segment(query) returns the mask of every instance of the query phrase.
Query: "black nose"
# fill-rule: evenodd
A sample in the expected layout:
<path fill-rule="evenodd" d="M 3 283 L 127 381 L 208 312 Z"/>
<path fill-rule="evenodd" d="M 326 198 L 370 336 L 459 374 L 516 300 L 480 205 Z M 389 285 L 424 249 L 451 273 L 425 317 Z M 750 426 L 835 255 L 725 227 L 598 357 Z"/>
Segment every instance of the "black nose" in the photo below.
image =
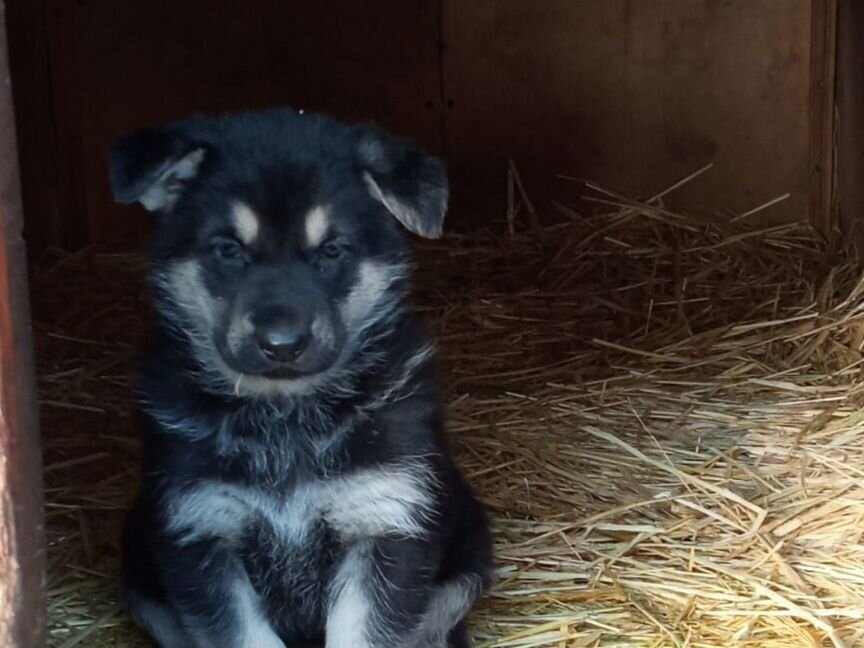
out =
<path fill-rule="evenodd" d="M 256 336 L 259 348 L 264 356 L 269 360 L 282 363 L 291 361 L 297 358 L 307 345 L 309 336 L 295 326 L 285 325 L 267 327 L 258 331 Z"/>

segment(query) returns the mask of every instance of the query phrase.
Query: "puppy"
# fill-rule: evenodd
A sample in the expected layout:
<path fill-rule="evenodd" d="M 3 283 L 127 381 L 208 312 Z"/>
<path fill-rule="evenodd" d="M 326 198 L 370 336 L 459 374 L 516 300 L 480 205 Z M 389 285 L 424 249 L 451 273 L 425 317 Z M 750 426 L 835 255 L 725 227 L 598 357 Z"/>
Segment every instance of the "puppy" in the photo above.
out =
<path fill-rule="evenodd" d="M 309 644 L 337 648 L 464 648 L 467 644 L 464 618 L 493 577 L 492 554 L 486 514 L 453 462 L 446 445 L 432 347 L 409 304 L 410 249 L 404 229 L 425 237 L 440 236 L 449 195 L 442 163 L 374 126 L 348 126 L 318 115 L 278 110 L 185 121 L 120 137 L 111 152 L 111 182 L 118 202 L 139 203 L 153 214 L 152 283 L 157 317 L 138 380 L 144 455 L 143 485 L 124 529 L 124 594 L 130 616 L 164 648 L 286 648 Z"/>

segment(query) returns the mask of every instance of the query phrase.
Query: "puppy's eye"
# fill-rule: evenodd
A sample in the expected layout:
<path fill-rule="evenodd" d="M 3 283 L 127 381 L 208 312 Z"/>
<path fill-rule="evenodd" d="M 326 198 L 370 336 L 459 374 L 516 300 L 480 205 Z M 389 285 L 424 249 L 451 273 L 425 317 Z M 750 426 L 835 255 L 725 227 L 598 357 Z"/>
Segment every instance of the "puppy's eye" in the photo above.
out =
<path fill-rule="evenodd" d="M 337 259 L 343 254 L 343 250 L 336 242 L 330 241 L 321 245 L 319 249 L 320 254 L 325 258 L 330 259 Z"/>
<path fill-rule="evenodd" d="M 212 244 L 213 251 L 216 256 L 223 260 L 230 261 L 234 261 L 242 259 L 243 255 L 243 249 L 239 242 L 231 239 L 217 239 Z"/>

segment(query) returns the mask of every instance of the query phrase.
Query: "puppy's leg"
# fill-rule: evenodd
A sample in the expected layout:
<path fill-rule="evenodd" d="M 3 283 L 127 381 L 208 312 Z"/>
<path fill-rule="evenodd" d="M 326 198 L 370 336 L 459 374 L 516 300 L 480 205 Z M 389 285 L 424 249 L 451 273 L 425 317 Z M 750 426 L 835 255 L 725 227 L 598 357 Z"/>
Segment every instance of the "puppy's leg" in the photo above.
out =
<path fill-rule="evenodd" d="M 416 540 L 377 539 L 363 541 L 353 546 L 342 560 L 333 583 L 326 629 L 326 648 L 467 648 L 467 639 L 462 621 L 484 588 L 484 578 L 478 573 L 463 574 L 445 582 L 432 582 L 437 562 L 433 548 Z"/>
<path fill-rule="evenodd" d="M 167 600 L 165 588 L 157 576 L 158 566 L 155 557 L 158 536 L 152 523 L 152 501 L 144 495 L 137 498 L 126 519 L 123 531 L 123 598 L 124 606 L 137 625 L 154 638 L 161 648 L 195 648 L 195 643 L 186 631 L 177 613 Z"/>
<path fill-rule="evenodd" d="M 464 621 L 460 621 L 450 632 L 447 639 L 446 648 L 470 648 L 467 630 Z"/>
<path fill-rule="evenodd" d="M 176 612 L 165 604 L 138 592 L 128 590 L 125 594 L 125 604 L 128 612 L 137 625 L 154 639 L 161 648 L 196 648 L 196 644 L 188 634 Z"/>
<path fill-rule="evenodd" d="M 326 648 L 416 648 L 411 641 L 428 605 L 432 591 L 428 559 L 428 547 L 414 540 L 369 539 L 358 542 L 349 549 L 339 565 L 331 587 L 326 630 Z"/>
<path fill-rule="evenodd" d="M 415 634 L 414 646 L 425 648 L 468 648 L 467 634 L 464 625 L 464 619 L 484 589 L 484 578 L 479 574 L 465 574 L 443 583 L 439 583 L 434 586 L 428 605 Z"/>
<path fill-rule="evenodd" d="M 200 540 L 191 543 L 164 547 L 160 557 L 160 567 L 169 591 L 168 596 L 186 632 L 193 640 L 194 648 L 286 648 L 264 615 L 258 596 L 238 558 L 218 542 L 213 540 Z"/>

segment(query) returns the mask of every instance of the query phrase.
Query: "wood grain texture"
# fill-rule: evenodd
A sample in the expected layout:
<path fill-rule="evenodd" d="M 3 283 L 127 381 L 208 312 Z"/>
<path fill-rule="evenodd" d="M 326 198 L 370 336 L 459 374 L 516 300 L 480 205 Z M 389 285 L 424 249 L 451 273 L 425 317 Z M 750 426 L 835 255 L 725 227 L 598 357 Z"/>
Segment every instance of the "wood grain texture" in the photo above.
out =
<path fill-rule="evenodd" d="M 62 244 L 62 231 L 67 224 L 60 218 L 56 156 L 52 130 L 45 125 L 52 123 L 51 87 L 47 27 L 47 0 L 7 0 L 6 7 L 10 62 L 16 107 L 15 113 L 18 138 L 23 200 L 28 218 L 25 224 L 27 238 L 32 250 L 41 251 L 49 246 Z"/>
<path fill-rule="evenodd" d="M 142 232 L 141 211 L 113 206 L 107 181 L 107 152 L 114 135 L 129 129 L 153 125 L 199 112 L 208 113 L 289 105 L 354 121 L 374 119 L 396 132 L 410 136 L 431 150 L 440 150 L 441 126 L 437 104 L 440 94 L 437 40 L 439 21 L 437 0 L 356 2 L 352 0 L 257 1 L 165 0 L 88 0 L 65 4 L 70 12 L 61 31 L 73 35 L 76 95 L 70 98 L 71 109 L 79 111 L 80 160 L 87 199 L 78 207 L 86 212 L 92 234 L 99 241 Z"/>
<path fill-rule="evenodd" d="M 859 245 L 864 245 L 864 155 L 864 60 L 864 4 L 858 0 L 840 0 L 838 4 L 837 37 L 837 118 L 836 141 L 837 150 L 836 189 L 840 224 L 844 232 L 855 237 Z"/>
<path fill-rule="evenodd" d="M 811 42 L 810 101 L 810 220 L 825 236 L 832 236 L 836 225 L 835 192 L 835 149 L 834 136 L 836 45 L 837 9 L 836 0 L 812 0 Z"/>
<path fill-rule="evenodd" d="M 825 164 L 831 112 L 816 89 L 825 83 L 830 47 L 825 11 L 835 0 L 439 0 L 356 2 L 352 0 L 264 0 L 251 4 L 235 0 L 33 0 L 46 6 L 44 31 L 49 55 L 51 143 L 48 154 L 27 152 L 25 168 L 32 179 L 33 159 L 56 160 L 58 173 L 45 181 L 58 197 L 44 208 L 58 212 L 64 241 L 141 238 L 147 223 L 140 211 L 113 206 L 107 181 L 106 156 L 111 140 L 119 132 L 188 115 L 287 104 L 328 112 L 348 120 L 373 119 L 435 151 L 445 150 L 453 179 L 454 220 L 466 216 L 479 223 L 503 219 L 508 158 L 512 158 L 541 214 L 553 198 L 569 201 L 582 193 L 577 183 L 555 180 L 556 173 L 589 178 L 638 197 L 662 189 L 711 161 L 713 170 L 673 195 L 673 202 L 743 212 L 788 192 L 790 199 L 758 215 L 757 220 L 793 220 L 816 214 L 828 198 L 827 185 L 813 175 L 816 156 Z"/>
<path fill-rule="evenodd" d="M 444 32 L 447 45 L 443 79 L 453 106 L 447 116 L 447 152 L 453 161 L 457 193 L 477 196 L 479 209 L 503 214 L 507 157 L 514 158 L 529 190 L 541 205 L 551 197 L 565 198 L 578 193 L 576 186 L 549 180 L 559 173 L 592 179 L 632 195 L 648 195 L 677 181 L 710 161 L 716 168 L 695 183 L 675 193 L 676 200 L 736 211 L 747 210 L 789 191 L 792 199 L 764 213 L 765 218 L 778 220 L 806 218 L 809 202 L 811 0 L 605 0 L 463 0 L 445 3 Z"/>
<path fill-rule="evenodd" d="M 0 26 L 0 166 L 0 646 L 15 648 L 39 648 L 44 645 L 45 610 L 44 591 L 44 552 L 40 446 L 35 411 L 35 393 L 24 243 L 21 237 L 22 219 L 20 188 L 4 15 L 4 20 Z"/>

